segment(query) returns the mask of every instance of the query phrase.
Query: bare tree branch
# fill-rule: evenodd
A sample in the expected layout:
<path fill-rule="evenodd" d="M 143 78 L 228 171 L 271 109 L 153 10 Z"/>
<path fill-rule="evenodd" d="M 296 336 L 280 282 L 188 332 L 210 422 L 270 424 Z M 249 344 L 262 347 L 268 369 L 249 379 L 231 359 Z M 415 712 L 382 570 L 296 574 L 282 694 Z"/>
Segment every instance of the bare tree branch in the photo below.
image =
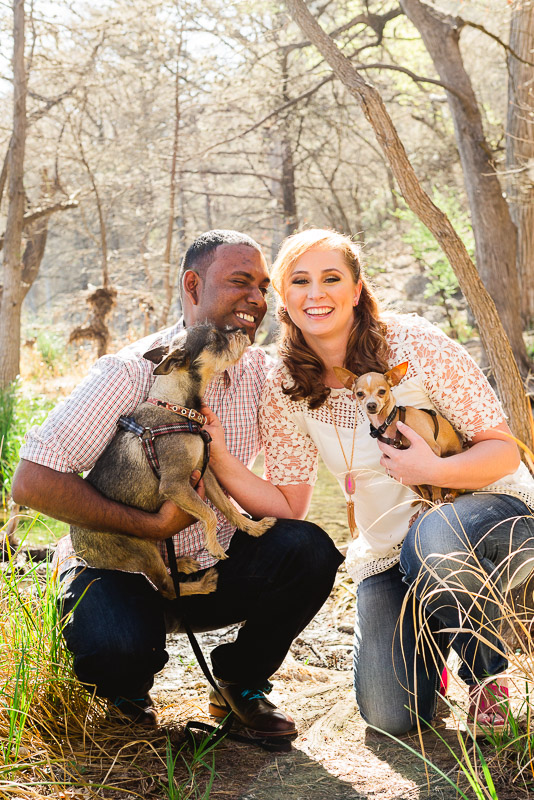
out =
<path fill-rule="evenodd" d="M 60 201 L 49 206 L 34 209 L 31 213 L 24 215 L 23 220 L 23 231 L 28 228 L 39 220 L 43 219 L 59 211 L 67 210 L 78 207 L 78 200 L 71 198 L 65 201 Z M 5 234 L 0 235 L 0 250 L 3 250 Z"/>
<path fill-rule="evenodd" d="M 471 27 L 480 31 L 490 38 L 497 42 L 500 46 L 514 58 L 525 65 L 534 66 L 534 63 L 523 58 L 516 52 L 498 36 L 490 31 L 482 25 L 468 20 L 462 19 L 463 25 Z"/>

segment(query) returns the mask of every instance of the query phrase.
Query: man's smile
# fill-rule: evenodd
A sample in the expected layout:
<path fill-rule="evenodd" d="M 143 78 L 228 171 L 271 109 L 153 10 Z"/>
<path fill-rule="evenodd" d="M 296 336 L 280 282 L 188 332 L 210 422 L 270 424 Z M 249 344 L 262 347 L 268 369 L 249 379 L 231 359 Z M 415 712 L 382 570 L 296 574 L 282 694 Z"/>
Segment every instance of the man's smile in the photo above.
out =
<path fill-rule="evenodd" d="M 236 311 L 234 312 L 235 316 L 244 321 L 249 323 L 254 324 L 256 323 L 256 319 L 253 315 L 243 311 Z"/>

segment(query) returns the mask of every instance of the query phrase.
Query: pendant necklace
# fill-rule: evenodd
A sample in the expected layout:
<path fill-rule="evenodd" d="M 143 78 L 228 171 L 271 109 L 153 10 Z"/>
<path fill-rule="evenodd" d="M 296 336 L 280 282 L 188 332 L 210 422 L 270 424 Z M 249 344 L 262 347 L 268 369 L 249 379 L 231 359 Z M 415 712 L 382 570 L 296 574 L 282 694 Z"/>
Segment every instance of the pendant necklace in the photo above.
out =
<path fill-rule="evenodd" d="M 345 476 L 345 491 L 349 498 L 346 502 L 348 525 L 352 538 L 355 538 L 356 527 L 353 496 L 356 490 L 355 477 L 353 470 L 353 464 L 355 445 L 355 439 L 357 416 L 357 411 L 355 408 L 355 414 L 353 430 L 350 464 L 346 456 L 328 397 L 325 402 L 330 414 L 333 424 L 347 469 Z"/>

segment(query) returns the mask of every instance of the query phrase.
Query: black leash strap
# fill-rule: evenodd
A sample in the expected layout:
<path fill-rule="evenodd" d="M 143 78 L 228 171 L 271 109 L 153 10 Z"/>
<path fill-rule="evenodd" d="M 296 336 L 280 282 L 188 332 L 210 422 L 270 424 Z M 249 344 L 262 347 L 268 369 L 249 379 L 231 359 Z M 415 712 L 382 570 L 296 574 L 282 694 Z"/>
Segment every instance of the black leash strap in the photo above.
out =
<path fill-rule="evenodd" d="M 223 723 L 219 726 L 212 726 L 205 723 L 190 721 L 186 724 L 186 732 L 192 735 L 192 728 L 199 729 L 212 734 L 211 742 L 214 744 L 228 734 L 233 724 L 234 713 L 223 698 L 227 708 L 228 714 Z M 205 676 L 214 690 L 219 691 L 216 682 L 208 666 L 204 656 L 196 638 L 182 612 L 181 620 L 186 633 L 195 656 Z M 171 574 L 176 594 L 176 605 L 180 607 L 180 583 L 175 551 L 173 541 L 173 537 L 166 538 L 166 546 Z"/>
<path fill-rule="evenodd" d="M 190 744 L 195 745 L 193 731 L 201 731 L 210 735 L 210 744 L 215 744 L 226 737 L 236 741 L 251 744 L 255 744 L 267 750 L 278 752 L 291 750 L 291 741 L 280 741 L 267 738 L 263 739 L 236 733 L 231 731 L 236 716 L 227 702 L 218 691 L 218 686 L 210 670 L 197 640 L 182 611 L 181 621 L 190 643 L 191 647 L 204 675 L 214 690 L 218 692 L 226 707 L 228 713 L 221 725 L 215 726 L 203 722 L 190 720 L 186 723 L 185 731 L 189 738 Z M 180 584 L 175 551 L 172 536 L 165 540 L 169 564 L 176 595 L 175 606 L 180 607 Z"/>

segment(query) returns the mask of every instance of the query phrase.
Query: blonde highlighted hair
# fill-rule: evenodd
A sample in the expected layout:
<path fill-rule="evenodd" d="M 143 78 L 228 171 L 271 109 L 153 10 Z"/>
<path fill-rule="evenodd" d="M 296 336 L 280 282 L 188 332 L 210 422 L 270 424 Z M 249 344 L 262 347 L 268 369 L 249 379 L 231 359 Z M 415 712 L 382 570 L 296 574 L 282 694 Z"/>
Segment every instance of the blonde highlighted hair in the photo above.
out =
<path fill-rule="evenodd" d="M 352 274 L 355 283 L 362 282 L 362 289 L 358 305 L 354 310 L 354 325 L 349 339 L 344 366 L 358 375 L 370 371 L 384 372 L 387 368 L 388 345 L 385 338 L 386 326 L 380 321 L 378 302 L 362 271 L 359 245 L 349 237 L 334 231 L 323 229 L 310 229 L 291 235 L 283 241 L 271 271 L 272 285 L 284 303 L 285 288 L 296 261 L 309 250 L 339 251 Z M 300 330 L 292 321 L 284 307 L 280 304 L 278 312 L 281 328 L 279 347 L 280 356 L 293 380 L 293 385 L 281 387 L 292 400 L 307 400 L 311 409 L 316 408 L 323 404 L 330 394 L 330 389 L 324 385 L 324 364 L 307 344 Z"/>

